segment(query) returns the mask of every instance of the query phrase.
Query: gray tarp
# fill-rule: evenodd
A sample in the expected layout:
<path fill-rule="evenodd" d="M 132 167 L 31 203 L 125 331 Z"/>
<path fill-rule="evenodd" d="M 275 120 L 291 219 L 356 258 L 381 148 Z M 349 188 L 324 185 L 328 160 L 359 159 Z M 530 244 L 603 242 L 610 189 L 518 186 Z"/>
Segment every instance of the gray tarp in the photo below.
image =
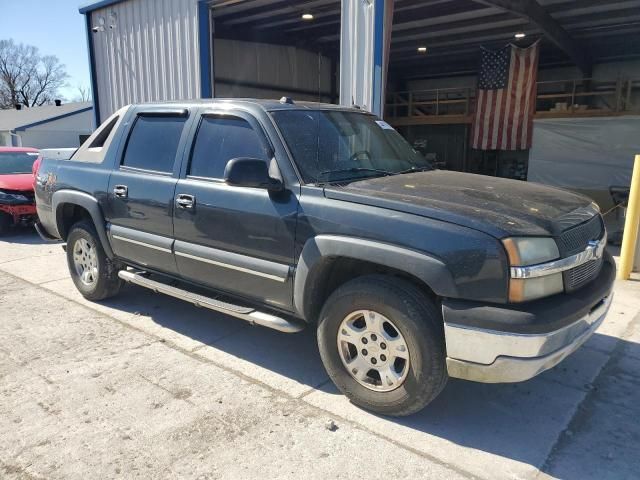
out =
<path fill-rule="evenodd" d="M 534 124 L 533 143 L 529 158 L 528 180 L 545 184 L 563 187 L 592 194 L 599 203 L 604 203 L 610 186 L 629 186 L 635 154 L 640 154 L 640 116 L 621 116 L 616 117 L 565 118 L 536 120 Z"/>

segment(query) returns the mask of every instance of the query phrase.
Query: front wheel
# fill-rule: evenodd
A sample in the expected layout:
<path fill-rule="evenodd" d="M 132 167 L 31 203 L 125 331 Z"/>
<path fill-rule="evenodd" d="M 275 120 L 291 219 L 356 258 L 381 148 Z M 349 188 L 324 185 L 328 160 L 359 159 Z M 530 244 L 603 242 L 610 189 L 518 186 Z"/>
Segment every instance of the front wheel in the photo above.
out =
<path fill-rule="evenodd" d="M 321 357 L 329 376 L 340 390 L 356 405 L 379 414 L 398 416 L 410 415 L 422 409 L 442 391 L 447 380 L 442 320 L 433 302 L 422 292 L 411 283 L 401 279 L 380 275 L 372 275 L 350 281 L 336 290 L 326 302 L 321 312 L 318 330 L 318 341 Z"/>
<path fill-rule="evenodd" d="M 118 276 L 118 268 L 106 255 L 92 223 L 83 221 L 76 224 L 72 227 L 67 238 L 67 261 L 71 277 L 76 287 L 85 298 L 94 301 L 102 300 L 116 295 L 121 287 L 122 281 Z"/>

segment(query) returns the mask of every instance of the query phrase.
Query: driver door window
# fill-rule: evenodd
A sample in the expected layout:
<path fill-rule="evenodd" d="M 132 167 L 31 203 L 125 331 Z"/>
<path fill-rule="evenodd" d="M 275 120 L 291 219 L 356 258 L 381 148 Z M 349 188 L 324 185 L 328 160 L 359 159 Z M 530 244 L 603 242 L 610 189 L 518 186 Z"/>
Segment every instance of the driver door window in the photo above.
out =
<path fill-rule="evenodd" d="M 229 116 L 204 116 L 198 130 L 192 152 L 188 175 L 191 177 L 223 180 L 226 165 L 232 158 L 246 157 L 257 158 L 267 161 L 267 151 L 264 144 L 248 122 L 242 118 Z"/>

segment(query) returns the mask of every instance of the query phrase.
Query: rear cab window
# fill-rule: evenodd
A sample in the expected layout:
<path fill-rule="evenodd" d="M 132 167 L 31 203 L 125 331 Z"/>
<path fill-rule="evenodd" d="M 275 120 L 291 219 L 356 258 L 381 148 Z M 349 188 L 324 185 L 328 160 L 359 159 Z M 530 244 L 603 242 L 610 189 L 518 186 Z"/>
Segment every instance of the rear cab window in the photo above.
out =
<path fill-rule="evenodd" d="M 153 173 L 169 174 L 173 171 L 176 155 L 182 134 L 187 119 L 187 115 L 157 114 L 150 114 L 142 113 L 137 116 L 129 134 L 122 158 L 121 167 L 128 169 L 140 170 Z"/>
<path fill-rule="evenodd" d="M 248 120 L 239 116 L 229 115 L 204 114 L 201 119 L 192 148 L 189 166 L 187 173 L 189 177 L 205 179 L 223 180 L 226 163 L 235 158 L 246 157 L 260 159 L 266 162 L 269 160 L 269 149 L 261 133 L 257 132 Z"/>

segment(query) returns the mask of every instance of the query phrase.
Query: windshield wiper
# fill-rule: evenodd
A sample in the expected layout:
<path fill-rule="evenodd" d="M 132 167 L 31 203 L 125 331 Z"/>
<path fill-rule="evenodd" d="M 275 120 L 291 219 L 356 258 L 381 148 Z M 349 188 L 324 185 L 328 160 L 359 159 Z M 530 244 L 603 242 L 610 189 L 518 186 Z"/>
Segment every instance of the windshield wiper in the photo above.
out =
<path fill-rule="evenodd" d="M 412 167 L 408 169 L 393 173 L 395 174 L 393 175 L 399 175 L 403 174 L 421 172 L 433 170 L 433 167 L 427 166 L 423 166 L 425 167 Z"/>
<path fill-rule="evenodd" d="M 326 170 L 319 173 L 318 177 L 329 174 L 351 173 L 364 172 L 372 172 L 381 174 L 387 176 L 394 175 L 394 172 L 389 171 L 381 169 L 361 167 L 352 167 L 350 168 L 334 170 Z M 337 179 L 334 181 L 346 181 L 351 179 L 345 178 L 343 179 Z"/>

